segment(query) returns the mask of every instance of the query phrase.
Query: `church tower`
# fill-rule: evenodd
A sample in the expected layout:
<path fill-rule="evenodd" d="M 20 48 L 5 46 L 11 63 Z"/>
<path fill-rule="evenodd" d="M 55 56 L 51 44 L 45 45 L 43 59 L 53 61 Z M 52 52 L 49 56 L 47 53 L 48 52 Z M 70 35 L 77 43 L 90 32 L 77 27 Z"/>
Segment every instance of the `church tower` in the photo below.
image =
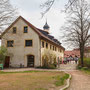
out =
<path fill-rule="evenodd" d="M 46 31 L 49 35 L 49 30 L 50 28 L 48 24 L 47 25 L 47 20 L 45 24 L 43 27 L 44 31 Z"/>

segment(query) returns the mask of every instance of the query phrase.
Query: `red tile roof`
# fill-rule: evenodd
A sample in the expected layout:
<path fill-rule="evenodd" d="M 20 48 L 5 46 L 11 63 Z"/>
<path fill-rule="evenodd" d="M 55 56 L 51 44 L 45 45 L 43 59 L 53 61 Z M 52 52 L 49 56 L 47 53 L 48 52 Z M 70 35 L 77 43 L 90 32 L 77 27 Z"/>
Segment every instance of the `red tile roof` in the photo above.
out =
<path fill-rule="evenodd" d="M 64 53 L 64 57 L 69 57 L 70 56 L 75 57 L 76 56 L 80 57 L 80 51 L 74 50 L 70 51 L 65 51 Z"/>

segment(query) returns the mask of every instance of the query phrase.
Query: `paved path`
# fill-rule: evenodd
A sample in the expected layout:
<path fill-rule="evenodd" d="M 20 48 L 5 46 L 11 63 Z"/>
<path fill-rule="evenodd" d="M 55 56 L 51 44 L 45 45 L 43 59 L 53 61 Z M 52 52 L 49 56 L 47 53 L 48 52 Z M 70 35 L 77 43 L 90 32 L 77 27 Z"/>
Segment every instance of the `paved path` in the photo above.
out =
<path fill-rule="evenodd" d="M 67 71 L 77 70 L 76 69 L 77 63 L 76 65 L 75 61 L 72 61 L 66 64 L 61 64 L 60 66 L 60 70 Z"/>
<path fill-rule="evenodd" d="M 71 63 L 65 65 L 61 65 L 60 71 L 61 70 L 62 70 L 69 73 L 69 75 L 70 73 L 72 77 L 70 87 L 66 90 L 90 90 L 90 76 L 85 74 L 86 73 L 80 72 L 82 71 L 76 70 L 77 63 L 76 65 L 75 62 L 72 61 Z"/>
<path fill-rule="evenodd" d="M 85 74 L 80 71 L 69 71 L 69 72 L 72 76 L 70 87 L 66 90 L 90 90 L 90 76 L 89 76 Z"/>

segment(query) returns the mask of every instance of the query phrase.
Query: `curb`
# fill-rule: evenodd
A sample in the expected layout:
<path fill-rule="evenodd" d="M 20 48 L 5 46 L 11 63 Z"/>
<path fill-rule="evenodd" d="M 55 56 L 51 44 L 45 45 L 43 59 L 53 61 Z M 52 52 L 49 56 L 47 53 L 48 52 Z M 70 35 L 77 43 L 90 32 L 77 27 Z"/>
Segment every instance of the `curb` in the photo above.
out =
<path fill-rule="evenodd" d="M 66 86 L 65 86 L 59 90 L 65 90 L 70 86 L 70 82 L 71 76 L 68 72 L 67 74 L 69 74 L 69 77 L 66 81 Z"/>

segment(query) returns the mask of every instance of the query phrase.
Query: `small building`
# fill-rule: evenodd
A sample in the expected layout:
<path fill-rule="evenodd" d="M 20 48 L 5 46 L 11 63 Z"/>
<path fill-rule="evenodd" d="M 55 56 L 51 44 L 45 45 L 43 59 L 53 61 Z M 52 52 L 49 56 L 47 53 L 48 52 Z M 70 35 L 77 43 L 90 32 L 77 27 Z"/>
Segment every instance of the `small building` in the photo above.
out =
<path fill-rule="evenodd" d="M 47 25 L 47 21 L 43 28 L 43 30 L 37 28 L 26 20 L 21 16 L 19 16 L 6 30 L 2 33 L 1 38 L 1 45 L 7 48 L 8 52 L 8 55 L 6 56 L 5 63 L 5 67 L 10 67 L 8 66 L 15 67 L 21 67 L 19 66 L 28 67 L 35 67 L 42 66 L 42 55 L 44 51 L 44 50 L 48 50 L 55 53 L 56 55 L 57 61 L 59 57 L 63 58 L 64 56 L 64 52 L 65 48 L 63 47 L 59 41 L 49 34 L 49 28 L 50 28 L 48 24 Z"/>
<path fill-rule="evenodd" d="M 71 51 L 66 51 L 64 52 L 64 56 L 65 58 L 69 58 L 70 57 L 75 58 L 76 55 L 79 59 L 80 57 L 80 51 L 76 49 L 75 49 Z"/>

